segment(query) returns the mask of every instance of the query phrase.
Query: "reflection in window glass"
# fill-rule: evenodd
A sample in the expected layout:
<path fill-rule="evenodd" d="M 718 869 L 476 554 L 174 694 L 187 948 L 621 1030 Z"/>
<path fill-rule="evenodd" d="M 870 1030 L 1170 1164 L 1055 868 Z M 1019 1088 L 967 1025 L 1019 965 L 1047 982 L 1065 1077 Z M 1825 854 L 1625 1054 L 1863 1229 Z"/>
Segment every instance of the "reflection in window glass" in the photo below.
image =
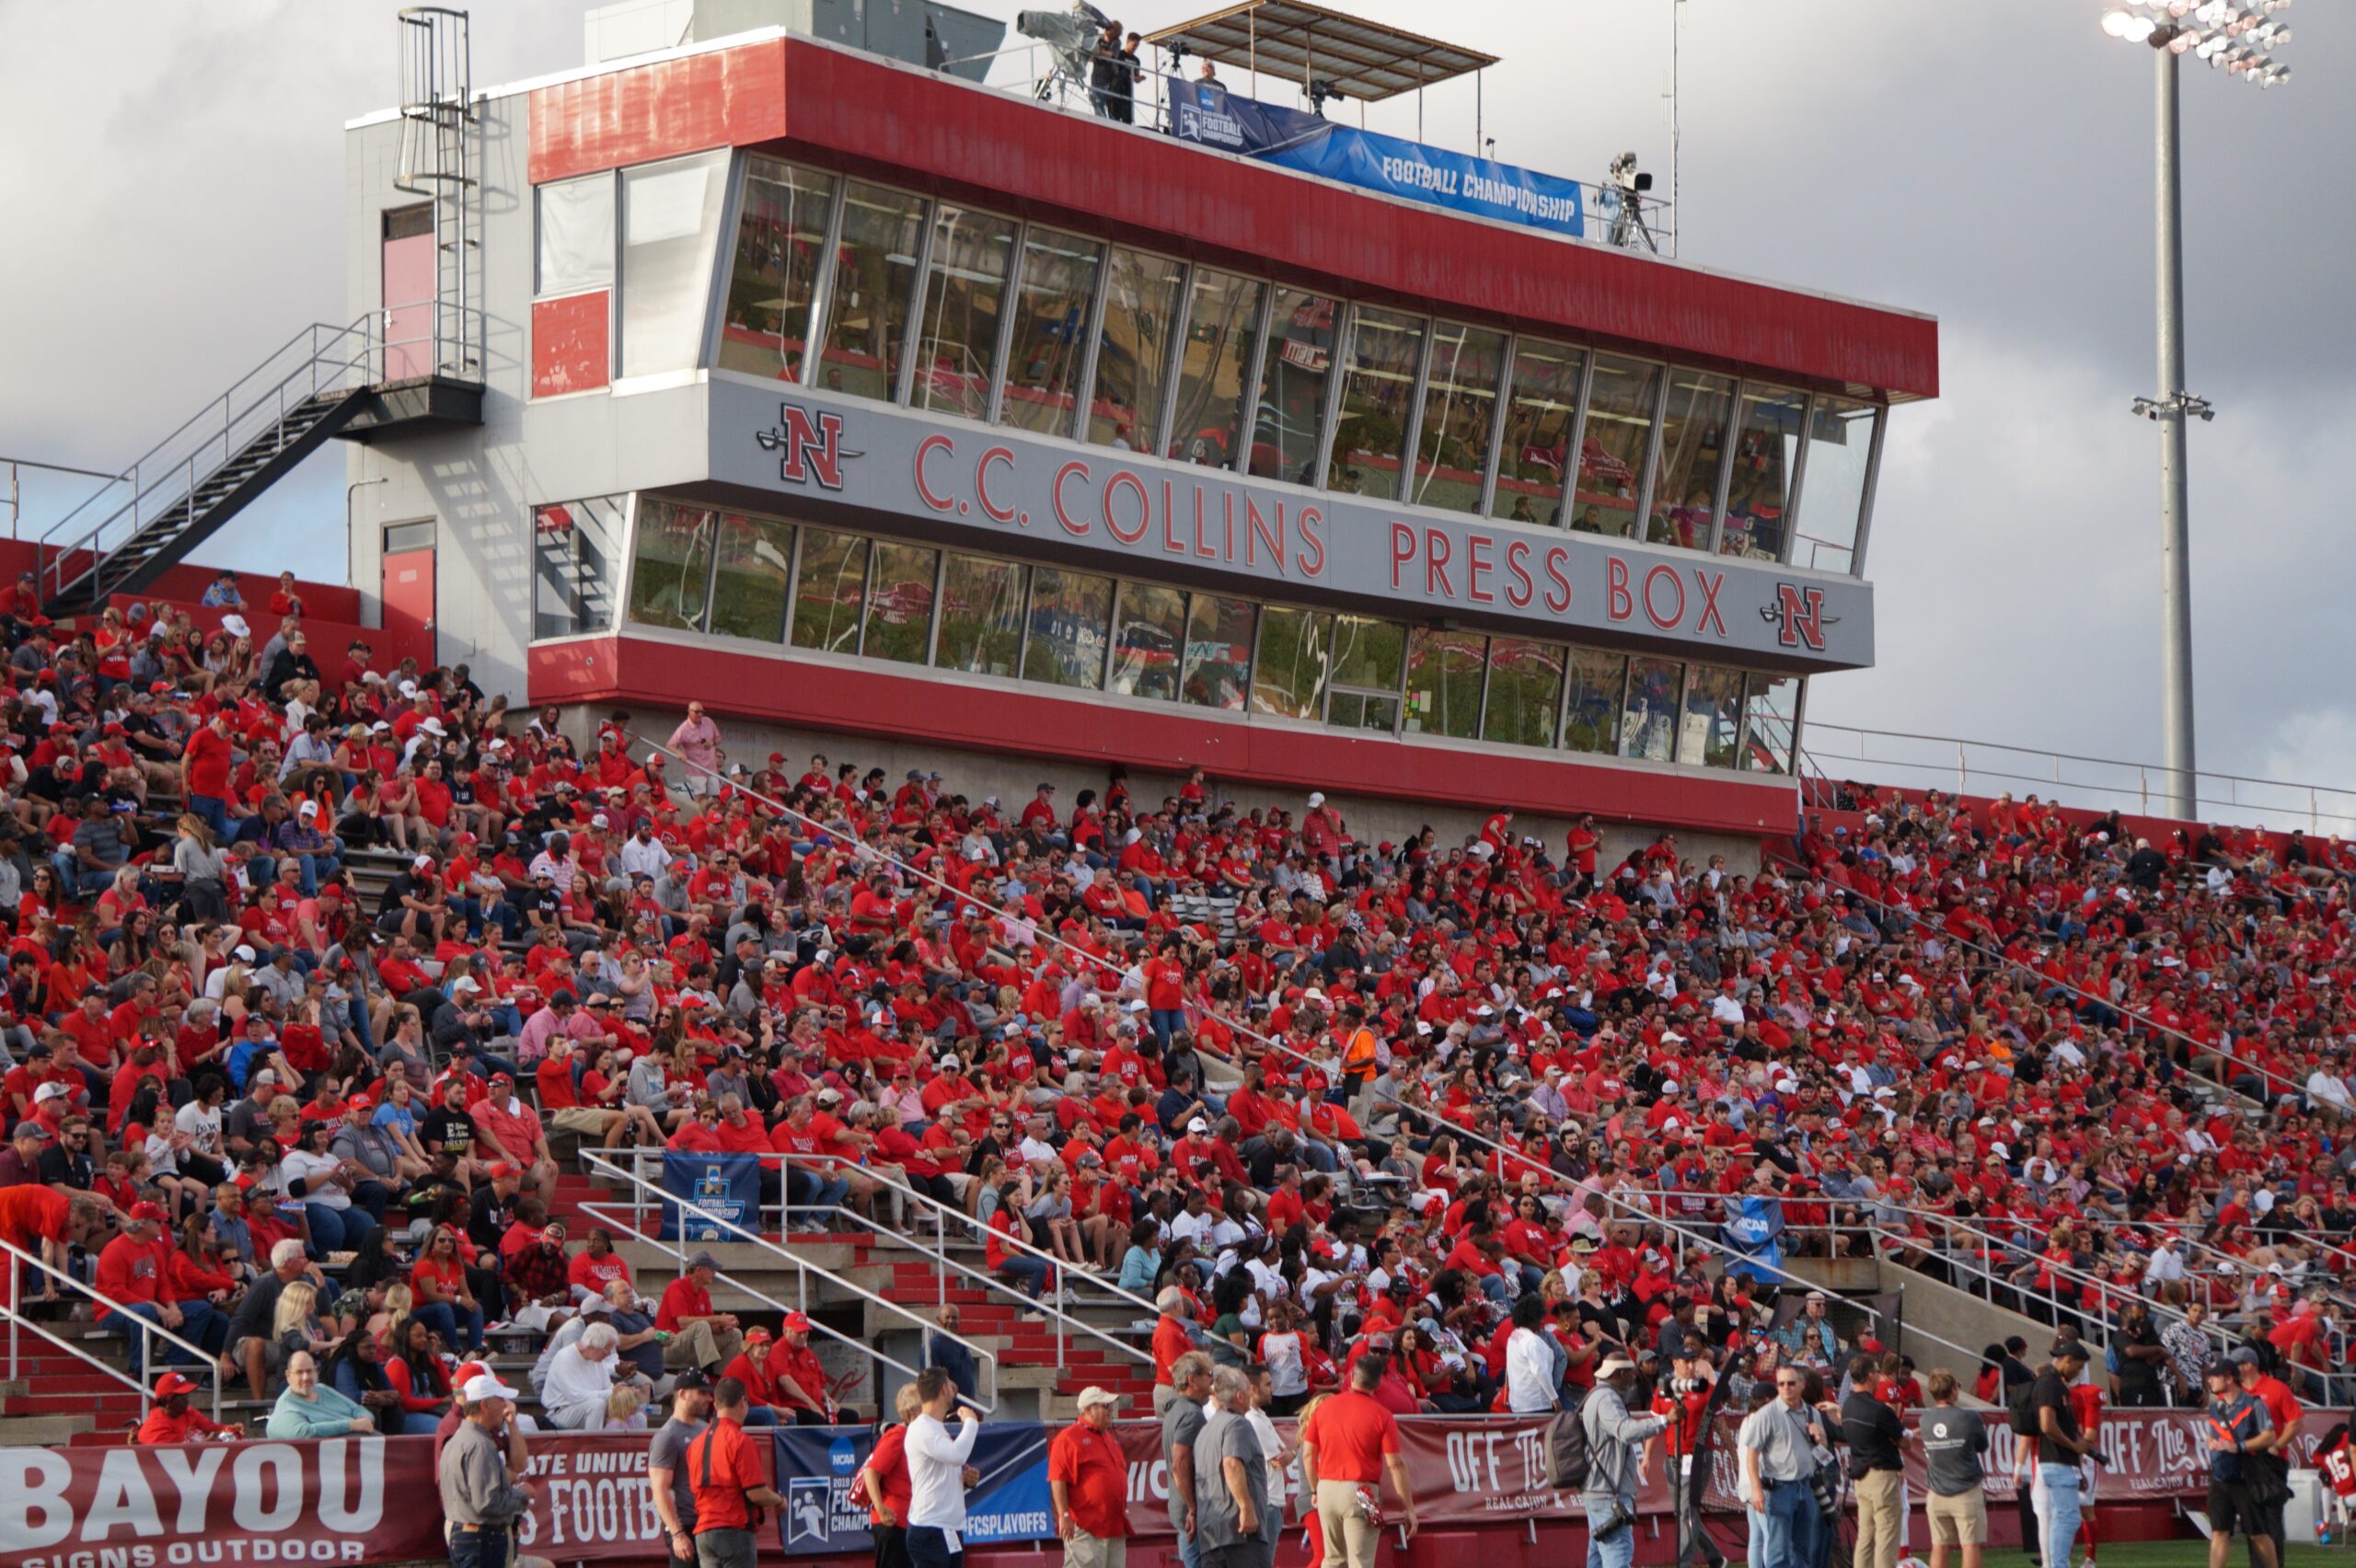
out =
<path fill-rule="evenodd" d="M 719 366 L 782 380 L 799 379 L 805 351 L 813 291 L 823 250 L 835 182 L 833 176 L 756 156 L 749 160 L 728 286 L 718 358 Z"/>
<path fill-rule="evenodd" d="M 1002 294 L 1016 226 L 1012 220 L 943 203 L 935 213 L 910 406 L 979 419 L 987 409 L 999 331 Z"/>
<path fill-rule="evenodd" d="M 719 520 L 717 568 L 714 578 L 710 629 L 715 633 L 776 643 L 783 636 L 788 584 L 791 579 L 794 528 L 780 519 L 725 512 Z"/>
<path fill-rule="evenodd" d="M 1091 444 L 1148 452 L 1155 451 L 1177 311 L 1184 283 L 1184 267 L 1176 260 L 1116 248 L 1111 253 L 1088 436 Z"/>
<path fill-rule="evenodd" d="M 1677 747 L 1677 760 L 1681 764 L 1720 767 L 1734 767 L 1742 703 L 1742 673 L 1720 667 L 1694 664 L 1687 686 Z"/>
<path fill-rule="evenodd" d="M 1515 349 L 1492 515 L 1554 527 L 1560 525 L 1566 455 L 1576 410 L 1584 360 L 1583 352 L 1540 340 L 1522 340 Z"/>
<path fill-rule="evenodd" d="M 1497 638 L 1491 644 L 1487 698 L 1482 737 L 1488 742 L 1536 746 L 1552 746 L 1562 693 L 1566 650 L 1560 645 L 1521 639 Z"/>
<path fill-rule="evenodd" d="M 1625 656 L 1588 650 L 1574 650 L 1570 656 L 1563 741 L 1565 749 L 1616 755 L 1628 662 Z"/>
<path fill-rule="evenodd" d="M 1251 449 L 1251 474 L 1313 485 L 1321 424 L 1332 365 L 1332 348 L 1337 302 L 1297 288 L 1276 290 Z"/>
<path fill-rule="evenodd" d="M 1406 658 L 1404 731 L 1459 739 L 1471 739 L 1478 733 L 1487 639 L 1479 634 L 1417 628 L 1410 637 Z"/>
<path fill-rule="evenodd" d="M 1181 591 L 1125 582 L 1119 591 L 1112 668 L 1106 688 L 1120 695 L 1166 701 L 1176 698 L 1187 625 L 1186 595 Z"/>
<path fill-rule="evenodd" d="M 1364 617 L 1340 616 L 1334 619 L 1328 720 L 1339 727 L 1395 732 L 1399 725 L 1399 692 L 1403 665 L 1405 628 L 1399 624 Z"/>
<path fill-rule="evenodd" d="M 1313 720 L 1322 717 L 1330 617 L 1322 613 L 1282 606 L 1267 606 L 1263 613 L 1257 661 L 1253 668 L 1252 710 L 1289 718 Z"/>
<path fill-rule="evenodd" d="M 911 663 L 923 663 L 927 660 L 933 612 L 939 552 L 930 548 L 880 541 L 874 548 L 873 578 L 866 594 L 864 638 L 860 651 L 865 657 Z"/>
<path fill-rule="evenodd" d="M 1504 333 L 1443 322 L 1435 328 L 1417 446 L 1413 502 L 1466 513 L 1479 510 L 1506 341 Z"/>
<path fill-rule="evenodd" d="M 1669 386 L 1646 536 L 1647 541 L 1692 549 L 1708 549 L 1719 474 L 1722 464 L 1734 387 L 1731 378 L 1674 368 L 1669 374 Z"/>
<path fill-rule="evenodd" d="M 1629 679 L 1622 729 L 1622 755 L 1668 762 L 1673 754 L 1684 669 L 1682 662 L 1634 656 L 1629 660 Z"/>
<path fill-rule="evenodd" d="M 1114 581 L 1107 577 L 1039 566 L 1034 570 L 1022 674 L 1025 680 L 1063 686 L 1096 689 L 1103 683 Z"/>
<path fill-rule="evenodd" d="M 538 219 L 537 256 L 537 293 L 544 297 L 610 286 L 613 279 L 615 258 L 614 208 L 615 182 L 611 173 L 602 172 L 536 187 Z"/>
<path fill-rule="evenodd" d="M 621 536 L 626 497 L 611 496 L 585 501 L 539 506 L 534 509 L 536 570 L 534 578 L 535 639 L 545 639 L 610 629 L 614 623 L 616 546 Z"/>
<path fill-rule="evenodd" d="M 1013 563 L 987 558 L 951 554 L 946 561 L 940 609 L 941 624 L 935 663 L 941 669 L 1006 677 L 1016 675 L 1022 645 L 1025 591 L 1024 568 Z"/>
<path fill-rule="evenodd" d="M 1643 465 L 1648 453 L 1662 366 L 1600 354 L 1596 359 L 1569 522 L 1574 530 L 1624 537 L 1633 533 Z"/>
<path fill-rule="evenodd" d="M 1187 704 L 1241 712 L 1248 706 L 1257 607 L 1252 601 L 1195 594 L 1189 604 L 1182 697 Z"/>
<path fill-rule="evenodd" d="M 621 373 L 625 377 L 690 368 L 699 363 L 726 167 L 726 155 L 706 155 L 624 169 L 622 178 L 624 238 L 621 259 Z"/>
<path fill-rule="evenodd" d="M 1014 309 L 1006 387 L 1001 399 L 999 422 L 1035 432 L 1070 434 L 1087 324 L 1102 250 L 1093 241 L 1035 226 L 1027 233 Z"/>
<path fill-rule="evenodd" d="M 1780 559 L 1783 554 L 1789 513 L 1790 485 L 1796 464 L 1805 398 L 1799 392 L 1746 386 L 1741 396 L 1741 412 L 1720 553 L 1761 559 Z"/>
<path fill-rule="evenodd" d="M 1264 286 L 1259 281 L 1197 267 L 1193 277 L 1169 448 L 1171 456 L 1210 467 L 1233 468 L 1244 388 L 1256 333 Z"/>
<path fill-rule="evenodd" d="M 641 625 L 686 629 L 702 629 L 717 514 L 708 509 L 686 507 L 660 499 L 641 498 L 639 507 L 629 592 L 629 618 Z"/>
<path fill-rule="evenodd" d="M 925 206 L 917 196 L 854 181 L 847 184 L 839 242 L 823 338 L 821 382 L 828 387 L 875 399 L 896 398 Z"/>
<path fill-rule="evenodd" d="M 849 654 L 858 652 L 870 544 L 868 539 L 821 529 L 803 528 L 791 636 L 792 647 Z"/>
<path fill-rule="evenodd" d="M 1809 443 L 1793 558 L 1794 564 L 1843 575 L 1854 571 L 1854 551 L 1866 486 L 1866 474 L 1877 413 L 1875 405 L 1828 396 L 1819 398 L 1808 423 Z"/>
<path fill-rule="evenodd" d="M 1350 351 L 1327 476 L 1329 490 L 1393 500 L 1400 494 L 1399 470 L 1407 416 L 1426 329 L 1424 318 L 1362 306 L 1354 314 Z"/>
<path fill-rule="evenodd" d="M 1740 766 L 1744 770 L 1786 774 L 1791 772 L 1800 682 L 1797 676 L 1752 674 L 1746 681 L 1745 730 Z"/>

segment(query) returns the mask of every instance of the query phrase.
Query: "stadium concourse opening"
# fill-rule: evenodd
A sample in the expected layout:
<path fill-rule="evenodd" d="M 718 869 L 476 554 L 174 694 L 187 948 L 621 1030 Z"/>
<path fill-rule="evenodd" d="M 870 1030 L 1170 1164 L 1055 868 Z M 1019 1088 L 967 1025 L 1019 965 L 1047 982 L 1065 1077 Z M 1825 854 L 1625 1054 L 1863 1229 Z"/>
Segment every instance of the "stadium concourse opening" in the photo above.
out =
<path fill-rule="evenodd" d="M 0 543 L 8 660 L 0 917 L 11 924 L 0 1183 L 8 1364 L 0 1423 L 0 1564 L 313 1561 L 932 1560 L 948 1529 L 991 1559 L 1131 1538 L 1142 1557 L 1186 1562 L 1187 1481 L 1172 1449 L 1265 1440 L 1311 1465 L 1241 1470 L 1296 1562 L 1309 1531 L 1371 1568 L 1353 1480 L 1375 1491 L 1397 1559 L 1557 1561 L 1587 1550 L 1591 1511 L 1553 1462 L 1563 1409 L 1660 1418 L 1649 1457 L 1596 1443 L 1646 1562 L 1745 1547 L 1744 1417 L 1772 1398 L 1833 1402 L 1854 1454 L 1901 1420 L 1990 1437 L 1981 1480 L 1994 1542 L 2023 1539 L 2015 1417 L 2041 1404 L 2102 1456 L 2101 1534 L 2166 1537 L 2206 1486 L 2200 1380 L 2236 1363 L 2290 1460 L 2335 1463 L 2347 1387 L 2346 844 L 1802 779 L 1808 682 L 1873 663 L 1876 591 L 1865 574 L 1890 419 L 1938 391 L 1936 324 L 1918 315 L 1727 276 L 1588 234 L 1585 184 L 1451 156 L 1330 137 L 1230 145 L 987 85 L 999 26 L 954 8 L 629 0 L 590 14 L 586 66 L 478 91 L 462 13 L 404 11 L 400 103 L 345 126 L 351 327 L 306 330 L 40 541 Z M 296 449 L 346 441 L 352 582 L 259 578 L 192 564 Z M 1322 38 L 1307 80 L 1376 98 L 1472 55 L 1274 0 L 1252 14 Z M 1189 89 L 1195 124 L 1278 125 L 1277 110 Z M 1211 59 L 1242 10 L 1178 29 Z"/>

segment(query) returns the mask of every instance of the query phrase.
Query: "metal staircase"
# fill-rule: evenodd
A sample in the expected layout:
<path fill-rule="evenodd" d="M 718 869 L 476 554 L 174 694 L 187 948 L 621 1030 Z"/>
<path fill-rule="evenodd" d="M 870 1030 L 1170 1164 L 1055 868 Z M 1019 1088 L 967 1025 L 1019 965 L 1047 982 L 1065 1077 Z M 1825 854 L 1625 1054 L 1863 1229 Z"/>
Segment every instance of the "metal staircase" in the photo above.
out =
<path fill-rule="evenodd" d="M 112 594 L 141 591 L 207 538 L 270 486 L 371 406 L 372 370 L 381 351 L 370 319 L 347 327 L 308 326 L 43 534 L 40 542 L 39 586 L 46 613 L 53 617 L 94 611 Z"/>

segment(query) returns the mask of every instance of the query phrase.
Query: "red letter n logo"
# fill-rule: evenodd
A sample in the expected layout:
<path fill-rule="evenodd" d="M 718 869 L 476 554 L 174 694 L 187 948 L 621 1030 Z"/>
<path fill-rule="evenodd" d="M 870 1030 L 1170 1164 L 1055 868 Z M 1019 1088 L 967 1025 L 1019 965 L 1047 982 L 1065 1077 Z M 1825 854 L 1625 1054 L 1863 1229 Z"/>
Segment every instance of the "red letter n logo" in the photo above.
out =
<path fill-rule="evenodd" d="M 1784 647 L 1805 646 L 1812 651 L 1822 652 L 1825 647 L 1823 629 L 1828 623 L 1823 615 L 1823 590 L 1779 582 L 1774 601 L 1761 607 L 1761 618 L 1777 626 L 1779 641 Z"/>
<path fill-rule="evenodd" d="M 780 454 L 780 479 L 795 484 L 813 482 L 829 490 L 842 489 L 842 461 L 860 455 L 842 450 L 843 421 L 838 414 L 823 411 L 815 414 L 790 403 L 781 403 L 779 427 L 756 433 L 761 448 Z"/>

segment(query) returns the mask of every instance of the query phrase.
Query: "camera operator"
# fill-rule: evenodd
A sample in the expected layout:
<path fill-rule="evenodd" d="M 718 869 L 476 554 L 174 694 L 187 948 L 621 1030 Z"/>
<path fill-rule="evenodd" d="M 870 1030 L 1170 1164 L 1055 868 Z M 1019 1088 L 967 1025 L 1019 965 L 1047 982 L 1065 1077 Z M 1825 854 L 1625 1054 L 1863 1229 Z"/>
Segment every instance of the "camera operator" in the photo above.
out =
<path fill-rule="evenodd" d="M 1641 1459 L 1639 1446 L 1666 1429 L 1669 1421 L 1658 1415 L 1634 1416 L 1625 1403 L 1636 1382 L 1636 1366 L 1623 1354 L 1613 1353 L 1598 1366 L 1595 1385 L 1581 1405 L 1578 1416 L 1588 1437 L 1590 1463 L 1581 1502 L 1589 1528 L 1588 1568 L 1633 1568 L 1634 1546 L 1633 1525 Z"/>
<path fill-rule="evenodd" d="M 1716 1376 L 1699 1339 L 1688 1335 L 1680 1342 L 1672 1355 L 1668 1376 L 1657 1381 L 1650 1410 L 1667 1423 L 1658 1443 L 1666 1451 L 1666 1477 L 1678 1529 L 1678 1562 L 1690 1563 L 1698 1558 L 1715 1568 L 1723 1568 L 1725 1558 L 1704 1530 L 1701 1512 L 1701 1494 L 1707 1477 L 1695 1476 L 1695 1457 L 1712 1406 Z M 1648 1442 L 1638 1463 L 1638 1486 L 1643 1486 L 1656 1444 Z"/>
<path fill-rule="evenodd" d="M 1125 52 L 1120 23 L 1108 20 L 1092 46 L 1090 86 L 1090 100 L 1097 116 L 1126 124 L 1133 121 L 1135 87 L 1138 77 L 1137 57 Z"/>

